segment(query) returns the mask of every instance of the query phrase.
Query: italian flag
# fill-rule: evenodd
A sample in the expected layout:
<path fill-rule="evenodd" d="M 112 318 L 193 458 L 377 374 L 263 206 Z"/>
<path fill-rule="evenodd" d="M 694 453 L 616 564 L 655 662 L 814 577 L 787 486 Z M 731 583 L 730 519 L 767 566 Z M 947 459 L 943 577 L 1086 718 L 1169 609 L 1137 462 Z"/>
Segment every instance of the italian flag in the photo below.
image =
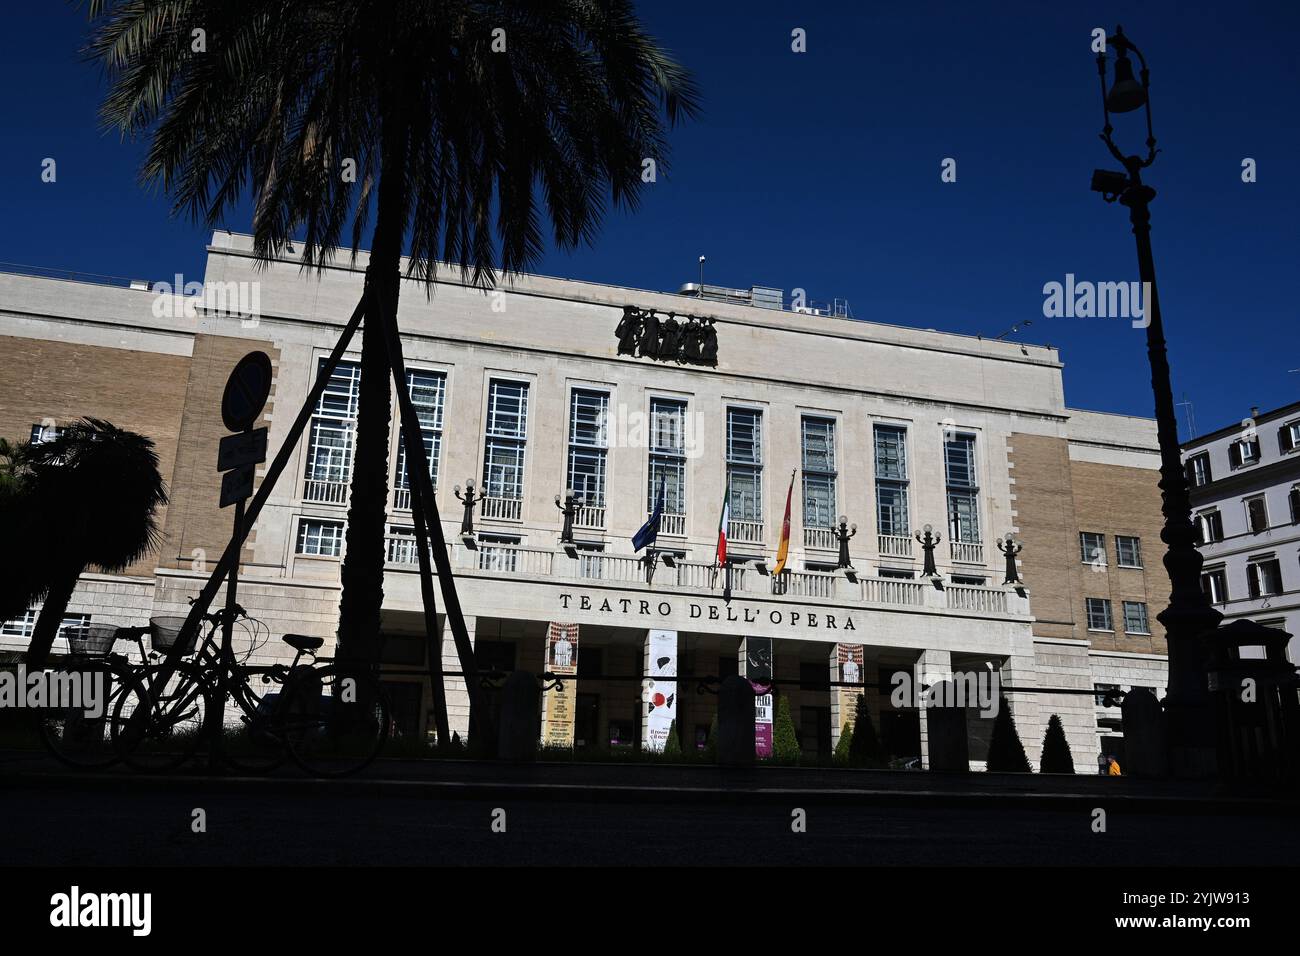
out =
<path fill-rule="evenodd" d="M 729 494 L 725 491 L 719 523 L 717 546 L 715 557 L 715 566 L 720 567 L 726 565 L 727 555 L 727 530 L 729 522 Z"/>
<path fill-rule="evenodd" d="M 785 566 L 788 554 L 791 525 L 791 507 L 793 484 L 795 474 L 793 470 L 787 494 L 787 498 L 782 526 L 775 567 L 773 572 L 773 576 L 781 574 Z"/>

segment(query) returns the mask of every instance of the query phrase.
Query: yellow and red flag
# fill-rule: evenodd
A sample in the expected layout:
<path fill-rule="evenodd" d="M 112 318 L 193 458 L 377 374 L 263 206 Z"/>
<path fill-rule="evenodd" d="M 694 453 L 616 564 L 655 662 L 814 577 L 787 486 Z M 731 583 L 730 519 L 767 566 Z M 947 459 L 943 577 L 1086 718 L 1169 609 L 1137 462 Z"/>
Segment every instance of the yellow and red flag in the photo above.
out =
<path fill-rule="evenodd" d="M 791 509 L 793 485 L 796 471 L 792 471 L 787 497 L 780 539 L 778 547 L 776 562 L 773 574 L 778 575 L 784 570 L 788 554 L 791 528 Z"/>

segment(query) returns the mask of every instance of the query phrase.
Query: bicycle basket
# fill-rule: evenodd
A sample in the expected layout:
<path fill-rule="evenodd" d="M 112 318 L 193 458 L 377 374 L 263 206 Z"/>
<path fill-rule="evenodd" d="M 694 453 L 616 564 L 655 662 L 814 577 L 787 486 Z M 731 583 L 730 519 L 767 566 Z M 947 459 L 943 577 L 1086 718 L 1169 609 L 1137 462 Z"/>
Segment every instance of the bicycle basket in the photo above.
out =
<path fill-rule="evenodd" d="M 149 625 L 152 649 L 156 651 L 170 652 L 180 634 L 187 618 L 163 616 L 150 618 Z M 194 632 L 190 639 L 180 652 L 184 657 L 193 654 L 200 634 L 201 626 L 201 621 L 200 626 L 195 628 Z"/>
<path fill-rule="evenodd" d="M 117 628 L 113 626 L 84 625 L 65 629 L 64 633 L 71 655 L 90 658 L 106 657 L 113 647 L 116 638 Z"/>

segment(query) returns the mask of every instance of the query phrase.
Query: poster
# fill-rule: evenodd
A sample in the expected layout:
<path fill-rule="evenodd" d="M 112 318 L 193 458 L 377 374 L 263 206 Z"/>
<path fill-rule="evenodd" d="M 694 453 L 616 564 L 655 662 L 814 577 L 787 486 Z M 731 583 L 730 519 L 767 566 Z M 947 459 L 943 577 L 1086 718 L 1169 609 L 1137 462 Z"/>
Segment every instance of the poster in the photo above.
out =
<path fill-rule="evenodd" d="M 774 710 L 774 699 L 771 689 L 773 677 L 773 644 L 771 638 L 748 637 L 740 644 L 744 674 L 755 690 L 755 754 L 760 759 L 770 757 L 772 753 Z"/>
<path fill-rule="evenodd" d="M 677 681 L 663 679 L 677 677 L 677 630 L 653 630 L 648 631 L 643 687 L 643 738 L 646 750 L 663 753 L 670 728 L 676 715 Z"/>
<path fill-rule="evenodd" d="M 831 678 L 838 686 L 831 687 L 832 727 L 833 742 L 837 743 L 844 727 L 853 725 L 856 715 L 857 696 L 865 693 L 865 688 L 861 685 L 865 672 L 865 650 L 863 645 L 836 643 L 831 650 Z"/>
<path fill-rule="evenodd" d="M 572 748 L 574 739 L 576 680 L 578 656 L 579 628 L 577 624 L 551 622 L 548 626 L 546 641 L 546 670 L 562 678 L 563 687 L 546 690 L 543 696 L 541 742 L 543 746 Z"/>

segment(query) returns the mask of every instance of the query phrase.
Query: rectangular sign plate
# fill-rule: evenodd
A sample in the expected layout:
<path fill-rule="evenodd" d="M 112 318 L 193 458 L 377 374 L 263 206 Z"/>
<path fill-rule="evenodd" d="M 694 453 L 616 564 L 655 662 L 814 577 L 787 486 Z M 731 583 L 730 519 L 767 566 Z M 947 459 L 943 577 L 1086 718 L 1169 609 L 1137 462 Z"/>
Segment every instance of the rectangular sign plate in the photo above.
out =
<path fill-rule="evenodd" d="M 246 465 L 259 464 L 265 461 L 268 443 L 268 429 L 263 427 L 251 431 L 228 435 L 220 440 L 217 467 L 218 471 L 226 471 Z"/>
<path fill-rule="evenodd" d="M 221 493 L 219 506 L 223 508 L 242 500 L 246 499 L 252 495 L 255 467 L 252 463 L 227 472 L 222 477 Z"/>

